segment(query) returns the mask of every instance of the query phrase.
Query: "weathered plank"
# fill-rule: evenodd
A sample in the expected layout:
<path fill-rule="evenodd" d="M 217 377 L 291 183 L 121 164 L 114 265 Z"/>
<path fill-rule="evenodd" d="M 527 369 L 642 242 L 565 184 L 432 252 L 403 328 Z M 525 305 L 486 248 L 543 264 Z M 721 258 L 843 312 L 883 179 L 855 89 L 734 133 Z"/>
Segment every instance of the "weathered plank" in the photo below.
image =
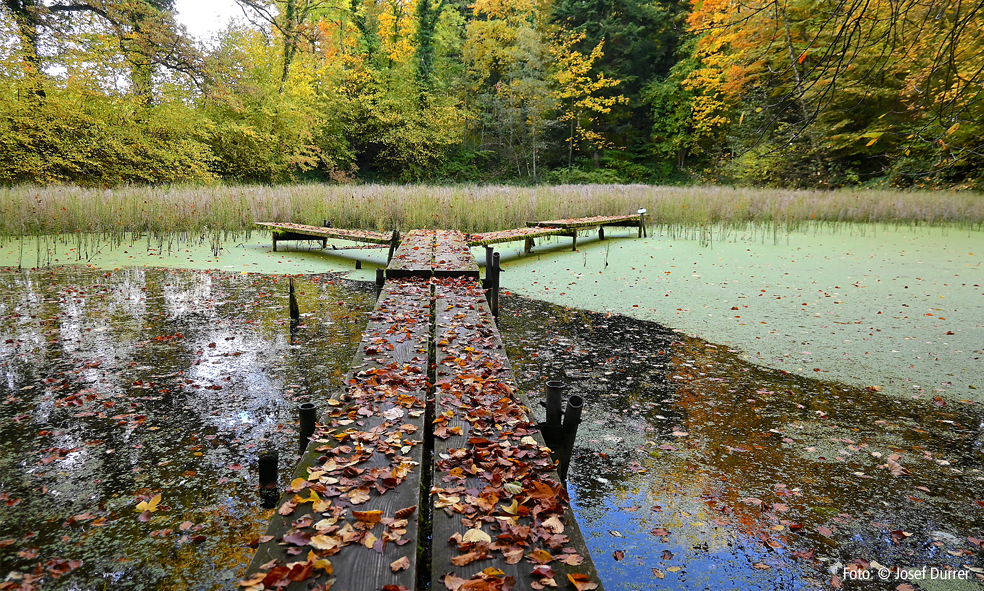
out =
<path fill-rule="evenodd" d="M 531 589 L 551 578 L 566 589 L 568 574 L 587 588 L 602 588 L 548 450 L 529 418 L 526 398 L 516 389 L 502 343 L 478 282 L 467 279 L 435 279 L 436 367 L 433 487 L 431 491 L 433 518 L 432 590 L 452 589 L 463 580 L 485 579 L 491 582 L 514 579 L 514 589 Z"/>
<path fill-rule="evenodd" d="M 472 234 L 467 236 L 469 246 L 489 245 L 514 241 L 524 240 L 529 240 L 540 237 L 565 234 L 567 230 L 560 228 L 528 227 L 522 228 L 476 234 Z"/>
<path fill-rule="evenodd" d="M 434 257 L 432 265 L 435 276 L 440 277 L 452 276 L 457 277 L 467 276 L 476 278 L 480 275 L 477 262 L 470 251 L 469 245 L 463 233 L 456 231 L 437 231 L 435 238 Z"/>
<path fill-rule="evenodd" d="M 250 566 L 248 581 L 271 588 L 279 582 L 289 582 L 289 590 L 309 589 L 316 584 L 352 591 L 374 591 L 390 584 L 415 588 L 417 573 L 417 542 L 425 419 L 430 333 L 430 286 L 421 278 L 387 282 L 365 332 L 353 368 L 347 377 L 348 391 L 339 399 L 332 399 L 288 489 Z"/>
<path fill-rule="evenodd" d="M 263 222 L 256 222 L 256 225 L 272 228 L 274 248 L 276 251 L 276 244 L 281 241 L 292 240 L 312 240 L 339 239 L 377 244 L 388 244 L 391 239 L 391 234 L 372 231 L 321 227 L 291 223 Z"/>
<path fill-rule="evenodd" d="M 432 230 L 411 230 L 403 239 L 393 256 L 386 270 L 386 278 L 428 277 L 433 273 L 434 246 L 436 231 Z"/>
<path fill-rule="evenodd" d="M 598 216 L 530 222 L 526 222 L 528 227 L 559 227 L 571 229 L 572 228 L 585 228 L 601 226 L 608 226 L 623 225 L 635 227 L 639 225 L 640 215 L 634 213 L 633 215 L 613 216 Z"/>

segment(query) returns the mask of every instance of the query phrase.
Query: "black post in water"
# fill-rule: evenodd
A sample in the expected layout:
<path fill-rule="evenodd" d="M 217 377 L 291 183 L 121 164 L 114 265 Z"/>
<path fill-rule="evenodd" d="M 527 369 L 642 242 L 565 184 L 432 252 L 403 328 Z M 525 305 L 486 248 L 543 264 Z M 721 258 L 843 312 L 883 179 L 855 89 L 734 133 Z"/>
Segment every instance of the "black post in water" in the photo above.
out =
<path fill-rule="evenodd" d="M 493 317 L 498 318 L 499 312 L 500 271 L 501 273 L 500 262 L 500 253 L 497 252 L 492 255 L 493 274 L 492 297 L 491 310 Z"/>
<path fill-rule="evenodd" d="M 376 271 L 376 278 L 375 282 L 376 290 L 376 298 L 379 299 L 385 282 L 385 270 L 379 267 Z"/>
<path fill-rule="evenodd" d="M 298 406 L 300 422 L 299 441 L 299 446 L 301 453 L 305 450 L 309 441 L 315 430 L 316 414 L 316 407 L 314 403 L 306 402 Z"/>
<path fill-rule="evenodd" d="M 546 414 L 545 423 L 550 426 L 555 427 L 561 427 L 563 396 L 566 389 L 566 384 L 558 380 L 552 380 L 547 382 L 546 387 Z"/>
<path fill-rule="evenodd" d="M 278 484 L 278 473 L 279 469 L 278 465 L 279 457 L 278 452 L 270 450 L 260 452 L 258 469 L 259 477 L 259 485 L 261 502 L 261 506 L 266 509 L 276 508 L 280 495 Z"/>
<path fill-rule="evenodd" d="M 494 286 L 493 277 L 493 252 L 494 250 L 492 246 L 486 245 L 485 248 L 485 279 L 482 283 L 483 288 L 487 291 L 485 293 L 487 302 L 491 310 L 493 301 L 492 294 L 492 290 Z M 495 312 L 493 312 L 493 316 L 495 316 Z"/>
<path fill-rule="evenodd" d="M 291 320 L 299 320 L 299 309 L 295 294 L 293 278 L 289 278 L 289 316 Z"/>
<path fill-rule="evenodd" d="M 585 399 L 578 395 L 573 395 L 569 397 L 564 413 L 563 420 L 563 433 L 564 439 L 563 446 L 560 452 L 560 464 L 559 475 L 563 482 L 567 480 L 568 471 L 578 428 L 581 421 L 581 416 Z"/>
<path fill-rule="evenodd" d="M 360 270 L 362 269 L 362 261 L 358 259 L 357 259 L 355 263 L 355 269 Z"/>

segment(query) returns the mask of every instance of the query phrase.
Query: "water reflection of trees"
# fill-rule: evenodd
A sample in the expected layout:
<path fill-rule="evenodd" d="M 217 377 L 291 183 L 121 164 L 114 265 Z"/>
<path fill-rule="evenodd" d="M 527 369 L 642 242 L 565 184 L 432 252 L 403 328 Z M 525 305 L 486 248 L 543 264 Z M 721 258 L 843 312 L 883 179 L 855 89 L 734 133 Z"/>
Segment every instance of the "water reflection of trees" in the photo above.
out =
<path fill-rule="evenodd" d="M 984 495 L 984 485 L 973 476 L 982 464 L 976 438 L 980 415 L 972 405 L 889 398 L 876 391 L 815 381 L 743 363 L 735 351 L 664 331 L 654 325 L 562 309 L 545 303 L 522 300 L 502 319 L 507 348 L 525 386 L 537 400 L 537 381 L 558 376 L 557 359 L 574 360 L 579 373 L 592 375 L 571 386 L 588 401 L 571 475 L 578 501 L 588 516 L 588 527 L 620 529 L 630 517 L 638 524 L 662 523 L 678 546 L 707 554 L 733 546 L 775 558 L 774 568 L 793 561 L 788 550 L 816 548 L 816 554 L 833 560 L 876 559 L 885 564 L 948 564 L 959 568 L 961 558 L 952 556 L 930 532 L 948 532 L 958 541 L 977 532 L 974 513 L 966 498 Z M 880 467 L 891 453 L 898 453 L 914 475 L 899 478 Z M 660 504 L 663 510 L 645 519 L 622 513 L 626 505 Z M 918 532 L 911 543 L 893 541 L 890 531 Z M 615 432 L 624 439 L 619 445 L 605 446 L 604 437 Z M 817 533 L 820 526 L 832 529 L 829 537 Z M 611 381 L 599 383 L 596 378 L 607 374 Z M 604 417 L 596 426 L 591 418 Z"/>
<path fill-rule="evenodd" d="M 116 579 L 130 587 L 159 585 L 194 588 L 227 582 L 250 556 L 242 544 L 263 525 L 249 476 L 251 460 L 264 444 L 294 451 L 294 397 L 319 396 L 337 386 L 359 340 L 372 297 L 369 291 L 345 286 L 328 277 L 300 278 L 302 307 L 311 313 L 297 332 L 298 345 L 291 346 L 286 319 L 286 288 L 270 276 L 136 269 L 108 272 L 66 267 L 62 269 L 0 274 L 0 397 L 9 403 L 0 408 L 0 489 L 21 500 L 0 527 L 0 539 L 13 539 L 0 561 L 6 572 L 31 568 L 31 560 L 16 556 L 19 550 L 40 547 L 39 561 L 54 556 L 83 559 L 85 566 L 55 585 L 100 585 Z M 139 494 L 162 492 L 170 511 L 156 512 L 149 523 L 139 522 L 133 509 Z M 201 544 L 180 540 L 177 525 L 185 518 L 205 527 Z M 91 526 L 93 518 L 72 518 L 87 513 L 106 518 L 105 525 Z M 37 534 L 24 540 L 24 524 Z M 168 535 L 149 537 L 149 532 L 169 530 Z"/>

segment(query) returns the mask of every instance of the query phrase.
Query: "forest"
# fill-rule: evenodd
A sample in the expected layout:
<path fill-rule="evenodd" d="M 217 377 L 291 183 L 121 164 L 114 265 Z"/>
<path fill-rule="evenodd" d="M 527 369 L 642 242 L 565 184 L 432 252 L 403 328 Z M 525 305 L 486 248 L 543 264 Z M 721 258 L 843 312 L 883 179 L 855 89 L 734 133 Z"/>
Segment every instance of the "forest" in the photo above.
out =
<path fill-rule="evenodd" d="M 850 186 L 980 188 L 984 181 L 984 0 L 275 0 L 237 0 L 249 20 L 206 40 L 193 39 L 175 19 L 173 0 L 3 0 L 0 21 L 0 184 L 83 185 L 322 182 L 643 183 L 833 188 Z"/>

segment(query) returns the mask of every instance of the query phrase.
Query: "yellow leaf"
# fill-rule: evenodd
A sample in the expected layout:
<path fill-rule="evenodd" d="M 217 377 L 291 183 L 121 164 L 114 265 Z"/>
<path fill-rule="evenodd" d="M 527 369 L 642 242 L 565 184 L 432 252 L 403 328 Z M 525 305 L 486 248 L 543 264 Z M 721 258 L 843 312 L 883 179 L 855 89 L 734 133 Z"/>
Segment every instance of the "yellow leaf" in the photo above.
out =
<path fill-rule="evenodd" d="M 462 538 L 462 542 L 466 543 L 471 542 L 482 542 L 491 543 L 491 536 L 479 528 L 474 528 L 467 530 Z"/>
<path fill-rule="evenodd" d="M 958 122 L 953 125 L 946 131 L 946 135 L 950 135 L 957 131 L 960 127 L 960 123 Z"/>
<path fill-rule="evenodd" d="M 141 513 L 145 511 L 156 512 L 159 504 L 162 498 L 162 494 L 158 494 L 148 501 L 143 501 L 138 504 L 135 510 Z"/>

